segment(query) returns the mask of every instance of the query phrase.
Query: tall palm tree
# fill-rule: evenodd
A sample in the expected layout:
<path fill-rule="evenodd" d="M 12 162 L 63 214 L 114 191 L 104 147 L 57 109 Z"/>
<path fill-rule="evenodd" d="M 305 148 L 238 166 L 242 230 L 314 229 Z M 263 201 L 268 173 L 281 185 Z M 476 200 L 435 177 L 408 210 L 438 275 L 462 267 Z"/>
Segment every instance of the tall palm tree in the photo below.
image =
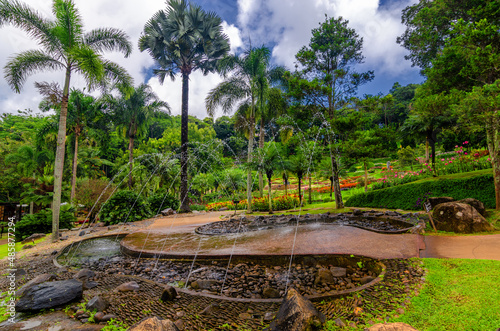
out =
<path fill-rule="evenodd" d="M 230 113 L 235 109 L 243 109 L 245 104 L 248 109 L 248 126 L 249 132 L 248 137 L 249 141 L 248 146 L 248 163 L 252 162 L 253 147 L 255 132 L 255 123 L 257 103 L 259 94 L 259 88 L 258 79 L 264 77 L 269 62 L 270 54 L 269 48 L 263 47 L 259 48 L 251 48 L 242 56 L 230 56 L 221 61 L 221 70 L 224 75 L 231 73 L 225 80 L 209 92 L 206 98 L 206 106 L 208 114 L 213 117 L 215 110 L 220 106 L 225 114 Z M 252 176 L 251 169 L 248 167 L 247 180 L 247 213 L 252 211 L 251 203 L 252 195 Z"/>
<path fill-rule="evenodd" d="M 198 6 L 183 0 L 168 0 L 167 9 L 158 11 L 146 24 L 142 35 L 139 41 L 139 47 L 141 51 L 147 50 L 160 67 L 154 71 L 162 84 L 167 75 L 173 80 L 179 72 L 182 77 L 182 102 L 181 125 L 181 185 L 180 189 L 181 211 L 189 212 L 188 187 L 188 114 L 189 84 L 189 75 L 196 70 L 200 70 L 204 75 L 217 71 L 218 61 L 229 53 L 229 38 L 222 31 L 222 19 L 213 12 L 206 12 Z"/>
<path fill-rule="evenodd" d="M 72 73 L 78 72 L 85 78 L 91 89 L 99 85 L 107 79 L 113 79 L 125 81 L 130 84 L 132 79 L 122 67 L 101 57 L 100 53 L 106 50 L 123 52 L 127 57 L 131 52 L 132 48 L 127 36 L 123 31 L 112 28 L 99 28 L 84 34 L 82 20 L 79 13 L 72 0 L 54 0 L 52 6 L 55 19 L 51 20 L 44 18 L 35 10 L 26 4 L 19 1 L 0 0 L 0 24 L 11 24 L 24 30 L 39 43 L 41 49 L 22 52 L 11 59 L 5 67 L 5 77 L 8 83 L 15 92 L 19 93 L 28 76 L 39 71 L 64 70 L 65 75 L 61 105 L 54 172 L 53 219 L 52 239 L 54 242 L 59 240 L 59 216 L 61 199 L 65 146 L 68 98 L 70 89 L 70 81 Z"/>
<path fill-rule="evenodd" d="M 118 89 L 120 93 L 120 97 L 116 98 L 111 95 L 105 96 L 105 103 L 107 103 L 113 114 L 117 124 L 125 129 L 125 133 L 129 140 L 128 150 L 129 150 L 129 172 L 128 187 L 132 188 L 133 149 L 134 147 L 134 141 L 139 131 L 145 131 L 150 120 L 154 113 L 159 111 L 170 112 L 170 106 L 165 102 L 159 99 L 150 86 L 146 84 L 142 84 L 135 88 L 121 85 Z"/>

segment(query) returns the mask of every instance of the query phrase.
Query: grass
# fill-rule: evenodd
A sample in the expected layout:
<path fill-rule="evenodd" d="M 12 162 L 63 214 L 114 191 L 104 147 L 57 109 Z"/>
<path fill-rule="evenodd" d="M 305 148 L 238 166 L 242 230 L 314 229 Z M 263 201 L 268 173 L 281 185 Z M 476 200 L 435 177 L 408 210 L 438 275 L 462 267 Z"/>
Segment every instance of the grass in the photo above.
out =
<path fill-rule="evenodd" d="M 426 278 L 426 283 L 419 295 L 413 298 L 406 312 L 397 318 L 393 318 L 390 322 L 403 322 L 411 325 L 421 331 L 428 330 L 496 330 L 500 325 L 500 311 L 497 306 L 500 301 L 500 294 L 498 290 L 500 282 L 500 261 L 484 260 L 452 259 L 423 259 L 425 267 L 428 271 Z"/>
<path fill-rule="evenodd" d="M 0 260 L 8 256 L 8 243 L 4 243 L 6 244 L 0 245 Z M 22 242 L 17 242 L 15 246 L 15 250 L 16 252 L 20 252 L 25 245 L 32 244 L 32 242 L 31 242 L 24 244 L 20 243 Z M 45 240 L 49 237 L 47 236 L 43 237 L 45 238 L 41 238 L 37 240 L 35 240 L 35 244 L 37 244 Z"/>

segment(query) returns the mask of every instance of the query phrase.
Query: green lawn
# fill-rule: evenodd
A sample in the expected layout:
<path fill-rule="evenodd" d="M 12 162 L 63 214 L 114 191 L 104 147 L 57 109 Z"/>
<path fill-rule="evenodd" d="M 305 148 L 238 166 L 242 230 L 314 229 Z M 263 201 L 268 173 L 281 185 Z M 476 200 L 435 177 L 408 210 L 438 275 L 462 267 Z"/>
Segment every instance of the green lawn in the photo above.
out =
<path fill-rule="evenodd" d="M 428 271 L 426 278 L 426 283 L 420 294 L 411 300 L 411 304 L 403 315 L 397 318 L 393 318 L 390 322 L 402 322 L 407 323 L 421 331 L 432 330 L 495 330 L 500 327 L 500 311 L 499 307 L 500 297 L 500 261 L 459 259 L 423 259 L 425 267 Z"/>
<path fill-rule="evenodd" d="M 8 244 L 6 243 L 7 244 L 0 245 L 0 259 L 2 259 L 8 256 Z M 33 243 L 21 244 L 21 242 L 17 242 L 15 246 L 15 250 L 16 252 L 20 252 L 21 251 L 23 246 L 28 244 L 32 244 Z M 46 240 L 47 236 L 46 237 L 35 240 L 35 244 L 39 243 L 45 240 Z M 2 239 L 5 239 L 5 235 L 4 238 Z"/>

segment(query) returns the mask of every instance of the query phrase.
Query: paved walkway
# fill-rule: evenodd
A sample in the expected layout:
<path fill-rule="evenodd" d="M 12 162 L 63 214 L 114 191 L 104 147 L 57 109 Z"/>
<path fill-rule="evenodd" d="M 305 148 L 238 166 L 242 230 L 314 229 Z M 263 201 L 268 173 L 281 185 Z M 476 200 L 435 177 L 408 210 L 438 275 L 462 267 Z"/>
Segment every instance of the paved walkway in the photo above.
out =
<path fill-rule="evenodd" d="M 495 234 L 491 235 L 465 236 L 424 236 L 425 249 L 420 252 L 420 257 L 427 258 L 454 258 L 477 259 L 481 259 L 500 260 L 500 234 Z"/>
<path fill-rule="evenodd" d="M 297 231 L 292 227 L 219 236 L 201 236 L 194 233 L 195 227 L 220 220 L 222 216 L 231 215 L 232 211 L 184 215 L 175 215 L 157 219 L 148 227 L 130 235 L 123 242 L 124 246 L 132 251 L 171 256 L 197 256 L 202 257 L 238 255 L 282 255 L 295 254 L 351 254 L 377 258 L 409 258 L 413 257 L 434 258 L 460 258 L 500 260 L 500 234 L 473 236 L 425 236 L 409 234 L 397 235 L 380 234 L 351 227 L 330 225 L 308 225 L 299 227 Z"/>

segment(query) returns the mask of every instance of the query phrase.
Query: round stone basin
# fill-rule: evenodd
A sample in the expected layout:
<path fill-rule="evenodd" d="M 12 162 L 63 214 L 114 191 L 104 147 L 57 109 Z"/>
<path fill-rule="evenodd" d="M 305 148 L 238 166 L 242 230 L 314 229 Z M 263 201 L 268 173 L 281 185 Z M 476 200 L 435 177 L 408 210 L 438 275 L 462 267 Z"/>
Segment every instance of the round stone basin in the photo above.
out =
<path fill-rule="evenodd" d="M 135 256 L 148 257 L 179 258 L 207 258 L 258 255 L 292 255 L 350 254 L 375 258 L 406 258 L 418 256 L 420 242 L 417 234 L 404 234 L 396 235 L 375 233 L 351 226 L 317 224 L 313 223 L 302 225 L 298 227 L 289 226 L 249 232 L 218 235 L 201 235 L 194 232 L 196 225 L 180 227 L 171 230 L 158 228 L 136 232 L 128 235 L 122 240 L 121 245 L 124 253 Z"/>
<path fill-rule="evenodd" d="M 63 265 L 80 265 L 83 263 L 92 263 L 103 258 L 108 259 L 122 254 L 120 243 L 124 236 L 124 235 L 114 235 L 110 236 L 106 236 L 102 237 L 85 239 L 67 246 L 63 250 L 57 258 L 57 262 Z"/>

